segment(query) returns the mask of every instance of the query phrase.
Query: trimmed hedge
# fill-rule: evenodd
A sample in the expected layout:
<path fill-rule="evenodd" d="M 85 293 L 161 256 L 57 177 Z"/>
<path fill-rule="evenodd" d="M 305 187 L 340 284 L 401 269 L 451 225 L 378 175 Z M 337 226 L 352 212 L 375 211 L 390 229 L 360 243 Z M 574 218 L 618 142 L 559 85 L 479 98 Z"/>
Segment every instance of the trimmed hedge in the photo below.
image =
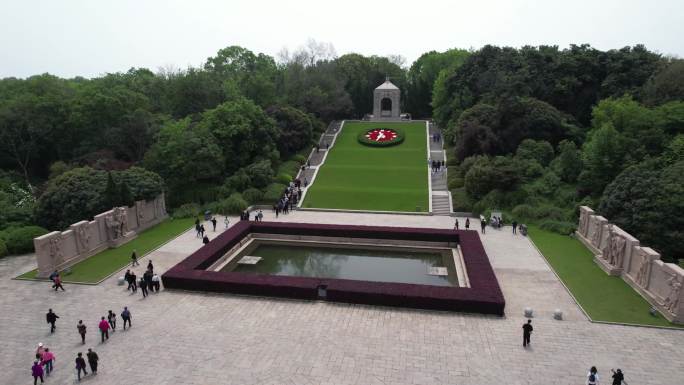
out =
<path fill-rule="evenodd" d="M 241 221 L 166 272 L 162 277 L 165 288 L 210 291 L 309 299 L 322 299 L 334 301 L 389 306 L 395 306 L 504 315 L 505 301 L 497 280 L 477 232 L 436 229 L 427 229 L 286 223 Z M 280 234 L 406 240 L 448 242 L 458 242 L 461 247 L 471 287 L 441 287 L 437 286 L 322 278 L 282 276 L 209 271 L 205 270 L 251 233 Z M 326 287 L 327 294 L 325 298 L 318 298 L 318 287 Z"/>

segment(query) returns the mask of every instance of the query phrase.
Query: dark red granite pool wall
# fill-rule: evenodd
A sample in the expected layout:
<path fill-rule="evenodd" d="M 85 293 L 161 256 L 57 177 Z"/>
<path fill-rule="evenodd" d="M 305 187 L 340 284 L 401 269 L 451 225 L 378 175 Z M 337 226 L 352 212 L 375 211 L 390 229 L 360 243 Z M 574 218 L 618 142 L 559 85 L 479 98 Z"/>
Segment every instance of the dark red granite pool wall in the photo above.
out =
<path fill-rule="evenodd" d="M 253 222 L 241 221 L 162 275 L 165 288 L 220 292 L 307 299 L 317 299 L 319 286 L 326 286 L 325 300 L 352 303 L 442 310 L 503 315 L 505 306 L 504 298 L 490 263 L 476 231 L 368 226 L 330 225 L 272 222 Z M 459 242 L 470 283 L 470 288 L 362 281 L 324 278 L 294 277 L 208 271 L 206 269 L 250 233 L 257 233 L 377 239 L 446 242 Z"/>

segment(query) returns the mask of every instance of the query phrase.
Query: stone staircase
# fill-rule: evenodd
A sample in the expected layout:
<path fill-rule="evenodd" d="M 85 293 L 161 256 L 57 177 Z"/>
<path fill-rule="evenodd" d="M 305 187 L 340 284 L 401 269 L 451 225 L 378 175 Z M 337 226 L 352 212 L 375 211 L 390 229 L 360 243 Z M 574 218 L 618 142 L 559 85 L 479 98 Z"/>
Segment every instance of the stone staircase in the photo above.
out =
<path fill-rule="evenodd" d="M 435 215 L 450 215 L 451 212 L 450 209 L 449 195 L 438 195 L 432 194 L 432 213 Z"/>

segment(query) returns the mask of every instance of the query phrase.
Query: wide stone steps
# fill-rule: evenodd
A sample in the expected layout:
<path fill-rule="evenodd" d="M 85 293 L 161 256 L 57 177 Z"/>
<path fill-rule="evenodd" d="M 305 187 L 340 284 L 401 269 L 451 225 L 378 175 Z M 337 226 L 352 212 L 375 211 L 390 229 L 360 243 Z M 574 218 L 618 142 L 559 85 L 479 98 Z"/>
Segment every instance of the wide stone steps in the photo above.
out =
<path fill-rule="evenodd" d="M 450 210 L 449 197 L 444 195 L 432 195 L 432 213 L 436 215 L 450 215 Z"/>
<path fill-rule="evenodd" d="M 447 183 L 445 174 L 444 172 L 438 173 L 440 172 L 431 174 L 431 177 L 432 191 L 446 191 L 447 189 Z"/>

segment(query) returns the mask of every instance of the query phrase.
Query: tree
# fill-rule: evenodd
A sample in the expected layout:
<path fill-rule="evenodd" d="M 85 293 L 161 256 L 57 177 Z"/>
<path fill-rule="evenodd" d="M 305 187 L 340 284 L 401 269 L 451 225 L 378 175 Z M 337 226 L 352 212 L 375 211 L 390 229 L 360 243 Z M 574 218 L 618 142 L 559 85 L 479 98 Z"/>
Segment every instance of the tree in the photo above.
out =
<path fill-rule="evenodd" d="M 107 207 L 116 207 L 120 205 L 122 201 L 121 188 L 115 183 L 111 172 L 107 172 L 107 183 L 103 195 L 104 205 Z"/>
<path fill-rule="evenodd" d="M 475 199 L 480 199 L 491 191 L 496 189 L 506 191 L 514 190 L 522 179 L 522 171 L 519 164 L 515 159 L 504 157 L 496 157 L 492 159 L 486 158 L 475 163 L 468 171 L 465 176 L 465 189 L 469 196 Z"/>
<path fill-rule="evenodd" d="M 617 175 L 620 171 L 626 167 L 628 148 L 625 144 L 625 139 L 609 122 L 596 130 L 590 133 L 588 141 L 584 143 L 582 150 L 582 160 L 584 167 L 583 171 L 579 174 L 579 185 L 587 193 L 598 196 L 602 193 L 604 189 Z"/>
<path fill-rule="evenodd" d="M 574 183 L 576 182 L 582 168 L 582 161 L 581 154 L 574 142 L 567 140 L 562 140 L 558 146 L 558 156 L 553 161 L 551 165 L 552 167 L 562 180 L 568 183 Z"/>
<path fill-rule="evenodd" d="M 666 261 L 675 261 L 680 258 L 684 258 L 684 217 L 675 213 L 684 213 L 684 202 L 681 198 L 684 193 L 684 160 L 666 166 L 661 159 L 651 159 L 623 170 L 605 190 L 598 209 L 600 213 L 622 228 L 629 232 L 643 244 L 658 250 Z"/>
<path fill-rule="evenodd" d="M 311 141 L 313 137 L 313 126 L 310 117 L 302 111 L 292 107 L 283 106 L 275 106 L 266 110 L 266 113 L 274 120 L 279 131 L 279 138 L 277 145 L 279 151 L 282 157 L 288 157 L 305 148 Z"/>
<path fill-rule="evenodd" d="M 672 101 L 680 101 L 684 99 L 684 60 L 680 59 L 673 59 L 666 64 L 647 81 L 641 92 L 644 103 L 649 106 L 654 106 L 663 104 Z"/>
<path fill-rule="evenodd" d="M 198 128 L 208 131 L 212 135 L 223 154 L 225 161 L 223 168 L 228 172 L 234 171 L 251 163 L 257 159 L 271 159 L 276 149 L 279 134 L 274 121 L 264 113 L 262 109 L 250 100 L 245 98 L 240 98 L 224 103 L 211 110 L 206 111 L 198 123 Z"/>
<path fill-rule="evenodd" d="M 128 207 L 133 206 L 135 201 L 132 195 L 127 183 L 123 180 L 120 184 L 120 201 L 119 206 L 126 206 Z"/>
<path fill-rule="evenodd" d="M 517 148 L 515 157 L 526 160 L 532 160 L 537 162 L 543 166 L 547 166 L 554 156 L 553 148 L 549 142 L 545 141 L 537 141 L 530 139 L 524 139 Z"/>

